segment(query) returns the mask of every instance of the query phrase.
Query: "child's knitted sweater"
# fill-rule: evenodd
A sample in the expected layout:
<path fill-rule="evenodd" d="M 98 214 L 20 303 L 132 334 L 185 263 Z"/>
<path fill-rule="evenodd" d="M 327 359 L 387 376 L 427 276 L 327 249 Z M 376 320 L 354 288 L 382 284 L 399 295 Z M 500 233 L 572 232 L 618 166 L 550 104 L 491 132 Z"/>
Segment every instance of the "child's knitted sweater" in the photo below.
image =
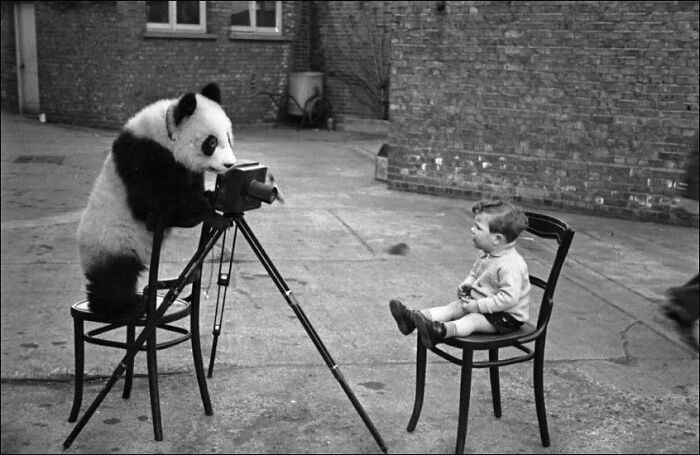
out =
<path fill-rule="evenodd" d="M 491 254 L 483 253 L 476 261 L 469 275 L 472 282 L 471 297 L 476 300 L 480 313 L 491 313 L 501 311 L 509 312 L 517 321 L 526 322 L 529 318 L 529 299 L 530 287 L 528 267 L 526 263 L 515 247 L 515 242 L 512 242 L 499 251 Z"/>

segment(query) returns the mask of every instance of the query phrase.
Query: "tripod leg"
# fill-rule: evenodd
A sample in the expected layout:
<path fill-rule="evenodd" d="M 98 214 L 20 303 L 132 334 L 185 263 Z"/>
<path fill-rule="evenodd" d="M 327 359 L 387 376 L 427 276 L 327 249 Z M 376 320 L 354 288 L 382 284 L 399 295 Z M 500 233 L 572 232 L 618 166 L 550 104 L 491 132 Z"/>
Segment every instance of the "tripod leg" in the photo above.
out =
<path fill-rule="evenodd" d="M 306 316 L 293 294 L 260 244 L 241 214 L 236 214 L 234 220 L 258 258 L 296 315 L 332 373 L 343 389 L 382 451 L 387 454 L 387 448 L 381 436 L 377 430 L 343 377 L 342 373 Z"/>
<path fill-rule="evenodd" d="M 108 380 L 105 385 L 80 419 L 72 431 L 63 443 L 63 448 L 68 449 L 92 416 L 116 382 L 120 378 L 129 362 L 133 360 L 135 356 L 146 341 L 152 331 L 156 331 L 156 325 L 147 324 L 136 339 L 133 346 L 128 349 L 124 357 Z M 190 280 L 192 274 L 196 272 L 223 232 L 223 230 L 216 230 L 206 243 L 204 247 L 200 247 L 183 270 L 177 280 L 178 285 L 168 291 L 156 313 L 155 320 L 160 320 L 167 310 Z"/>
<path fill-rule="evenodd" d="M 227 273 L 222 273 L 226 238 L 226 234 L 223 235 L 219 265 L 219 273 L 217 281 L 218 286 L 217 293 L 217 298 L 215 310 L 212 345 L 207 377 L 211 378 L 213 373 L 213 368 L 218 344 L 218 340 L 223 322 L 223 315 L 226 301 L 226 297 L 231 275 L 233 258 L 235 250 L 236 241 L 238 230 L 236 225 L 234 232 Z M 221 290 L 223 286 L 223 299 L 221 299 Z M 218 306 L 221 301 L 221 307 Z"/>
<path fill-rule="evenodd" d="M 213 366 L 217 348 L 218 342 L 218 337 L 221 330 L 215 329 L 213 333 L 212 346 L 210 357 L 210 360 L 208 368 L 207 377 L 211 379 L 213 372 Z"/>

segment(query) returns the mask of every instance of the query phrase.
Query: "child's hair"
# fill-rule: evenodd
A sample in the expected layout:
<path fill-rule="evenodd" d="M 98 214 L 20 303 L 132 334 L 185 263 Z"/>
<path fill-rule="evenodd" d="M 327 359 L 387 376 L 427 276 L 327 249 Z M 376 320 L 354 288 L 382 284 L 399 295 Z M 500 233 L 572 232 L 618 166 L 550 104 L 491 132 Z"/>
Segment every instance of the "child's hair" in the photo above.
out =
<path fill-rule="evenodd" d="M 477 203 L 471 208 L 474 215 L 482 213 L 489 215 L 488 224 L 490 232 L 502 234 L 508 243 L 513 242 L 523 230 L 527 229 L 528 223 L 526 215 L 517 207 L 511 203 L 500 199 L 492 199 L 488 200 L 483 200 Z"/>

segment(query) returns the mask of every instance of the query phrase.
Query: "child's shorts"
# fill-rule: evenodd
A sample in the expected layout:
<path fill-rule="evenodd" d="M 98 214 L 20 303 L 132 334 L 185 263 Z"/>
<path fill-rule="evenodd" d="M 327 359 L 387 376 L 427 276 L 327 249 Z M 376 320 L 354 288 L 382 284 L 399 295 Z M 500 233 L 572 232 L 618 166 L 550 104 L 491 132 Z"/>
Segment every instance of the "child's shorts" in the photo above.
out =
<path fill-rule="evenodd" d="M 502 312 L 486 313 L 482 313 L 489 323 L 495 327 L 498 334 L 504 334 L 511 333 L 518 330 L 523 324 L 523 323 L 517 320 L 509 313 L 501 311 Z"/>

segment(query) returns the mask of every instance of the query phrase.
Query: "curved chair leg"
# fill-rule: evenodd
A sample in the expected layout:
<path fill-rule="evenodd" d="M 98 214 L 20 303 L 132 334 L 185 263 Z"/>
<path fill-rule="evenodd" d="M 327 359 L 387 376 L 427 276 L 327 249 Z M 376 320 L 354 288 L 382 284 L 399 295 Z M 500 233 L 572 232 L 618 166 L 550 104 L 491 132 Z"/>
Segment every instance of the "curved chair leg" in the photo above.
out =
<path fill-rule="evenodd" d="M 536 342 L 533 372 L 533 379 L 535 394 L 536 409 L 542 444 L 545 447 L 549 447 L 550 443 L 545 405 L 543 389 L 543 377 L 544 355 L 544 336 Z"/>
<path fill-rule="evenodd" d="M 417 343 L 416 377 L 415 399 L 413 412 L 408 425 L 407 430 L 409 433 L 414 431 L 421 413 L 424 395 L 426 364 L 426 359 L 427 355 L 425 346 L 421 343 L 420 336 L 416 335 Z"/>
<path fill-rule="evenodd" d="M 192 300 L 193 306 L 190 315 L 190 329 L 192 349 L 194 364 L 198 383 L 201 397 L 206 415 L 213 415 L 213 411 L 207 385 L 203 366 L 203 362 L 201 350 L 199 326 L 199 298 L 200 292 L 198 279 L 193 286 L 192 293 L 193 298 Z"/>
<path fill-rule="evenodd" d="M 73 405 L 69 417 L 68 422 L 76 422 L 82 402 L 83 381 L 84 369 L 84 346 L 83 333 L 84 325 L 82 319 L 74 317 L 74 351 L 75 355 L 74 392 L 74 396 Z"/>
<path fill-rule="evenodd" d="M 130 398 L 133 380 L 134 362 L 134 358 L 133 356 L 126 366 L 125 379 L 124 388 L 122 398 L 126 399 Z M 135 339 L 135 324 L 127 324 L 126 327 L 127 336 L 126 337 L 127 347 L 129 348 L 134 345 Z"/>
<path fill-rule="evenodd" d="M 148 372 L 150 397 L 154 431 L 154 437 L 156 441 L 163 441 L 158 384 L 158 380 L 156 348 L 156 336 L 157 328 L 155 326 L 147 340 L 147 366 Z M 152 322 L 149 315 L 146 326 L 146 330 Z"/>
<path fill-rule="evenodd" d="M 500 418 L 502 414 L 500 392 L 499 367 L 490 367 L 489 369 L 491 386 L 492 398 L 493 404 L 494 414 L 496 418 Z M 498 361 L 498 349 L 490 349 L 489 352 L 489 361 Z"/>
<path fill-rule="evenodd" d="M 458 424 L 458 431 L 455 452 L 457 454 L 463 454 L 466 440 L 471 388 L 471 379 L 473 355 L 473 350 L 468 348 L 464 348 L 461 371 L 460 398 Z"/>

